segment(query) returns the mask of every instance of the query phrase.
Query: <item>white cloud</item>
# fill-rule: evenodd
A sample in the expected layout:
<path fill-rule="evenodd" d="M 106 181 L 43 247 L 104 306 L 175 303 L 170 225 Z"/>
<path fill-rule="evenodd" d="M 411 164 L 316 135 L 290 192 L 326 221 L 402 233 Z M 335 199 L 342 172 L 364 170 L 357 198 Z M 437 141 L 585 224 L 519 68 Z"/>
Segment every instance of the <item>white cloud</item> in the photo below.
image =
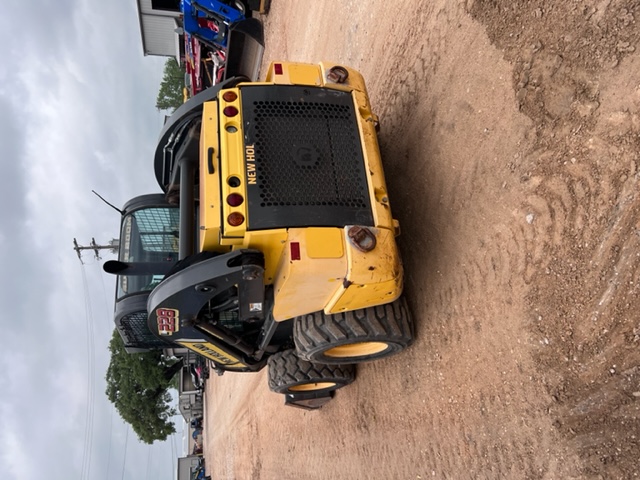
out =
<path fill-rule="evenodd" d="M 6 60 L 0 72 L 0 149 L 5 159 L 0 189 L 5 208 L 0 226 L 0 259 L 11 276 L 0 291 L 1 322 L 6 344 L 0 352 L 0 361 L 7 367 L 0 379 L 3 395 L 0 405 L 4 428 L 0 429 L 0 469 L 6 478 L 40 479 L 44 471 L 49 479 L 103 478 L 108 468 L 110 478 L 121 478 L 123 469 L 127 478 L 146 478 L 149 447 L 138 443 L 132 431 L 130 435 L 104 395 L 108 359 L 107 345 L 113 326 L 113 280 L 103 275 L 89 252 L 84 255 L 87 265 L 81 268 L 72 246 L 73 236 L 86 245 L 94 236 L 99 243 L 118 235 L 119 216 L 90 192 L 95 189 L 119 208 L 130 196 L 157 191 L 152 169 L 152 157 L 163 116 L 154 109 L 164 59 L 143 57 L 135 3 L 131 0 L 100 2 L 89 0 L 32 1 L 8 0 L 0 17 L 0 43 L 8 47 Z M 163 480 L 175 477 L 167 443 L 152 448 L 164 452 L 154 464 L 154 478 Z M 85 298 L 89 299 L 90 310 L 85 309 Z"/>
<path fill-rule="evenodd" d="M 1 454 L 4 474 L 7 478 L 11 478 L 16 480 L 37 478 L 36 467 L 32 462 L 30 452 L 24 447 L 28 444 L 30 435 L 26 430 L 6 429 L 0 429 L 0 436 Z M 0 409 L 4 418 L 7 414 L 3 404 Z"/>

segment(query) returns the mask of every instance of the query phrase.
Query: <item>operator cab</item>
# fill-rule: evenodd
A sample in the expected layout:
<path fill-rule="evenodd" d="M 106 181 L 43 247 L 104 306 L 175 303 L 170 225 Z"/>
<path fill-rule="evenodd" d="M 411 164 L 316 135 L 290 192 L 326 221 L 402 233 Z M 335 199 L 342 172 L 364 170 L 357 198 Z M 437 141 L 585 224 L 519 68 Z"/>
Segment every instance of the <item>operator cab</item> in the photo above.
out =
<path fill-rule="evenodd" d="M 122 211 L 121 235 L 118 260 L 106 261 L 103 267 L 105 272 L 117 275 L 116 284 L 115 324 L 129 353 L 141 352 L 171 346 L 171 343 L 154 335 L 147 326 L 147 300 L 151 291 L 158 285 L 175 265 L 178 260 L 179 226 L 179 209 L 174 205 L 169 204 L 163 194 L 150 194 L 137 197 L 127 202 Z"/>

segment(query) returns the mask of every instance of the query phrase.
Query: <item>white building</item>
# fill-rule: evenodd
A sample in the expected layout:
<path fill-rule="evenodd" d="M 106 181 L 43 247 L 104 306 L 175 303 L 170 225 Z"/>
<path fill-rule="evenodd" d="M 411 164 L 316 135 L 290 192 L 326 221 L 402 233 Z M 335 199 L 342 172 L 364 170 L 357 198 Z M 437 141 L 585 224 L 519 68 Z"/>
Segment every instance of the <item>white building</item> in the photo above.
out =
<path fill-rule="evenodd" d="M 143 51 L 144 55 L 152 55 L 174 57 L 179 61 L 180 53 L 183 48 L 182 44 L 181 37 L 176 31 L 182 24 L 180 10 L 180 0 L 136 0 L 137 8 L 142 40 Z"/>

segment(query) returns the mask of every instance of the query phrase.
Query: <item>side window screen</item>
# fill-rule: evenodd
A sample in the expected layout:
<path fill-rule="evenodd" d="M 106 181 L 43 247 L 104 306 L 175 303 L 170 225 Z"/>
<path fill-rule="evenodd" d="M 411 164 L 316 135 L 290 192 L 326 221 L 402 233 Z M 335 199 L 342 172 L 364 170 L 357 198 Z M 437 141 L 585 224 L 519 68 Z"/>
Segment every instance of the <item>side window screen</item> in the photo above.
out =
<path fill-rule="evenodd" d="M 137 211 L 133 215 L 139 232 L 141 248 L 145 252 L 165 252 L 178 253 L 178 231 L 179 211 L 175 208 L 154 208 Z"/>
<path fill-rule="evenodd" d="M 179 212 L 178 208 L 160 207 L 137 210 L 123 219 L 119 256 L 120 261 L 141 263 L 150 262 L 173 262 L 177 260 L 179 244 Z M 118 280 L 118 298 L 129 294 L 152 290 L 162 279 L 162 275 L 119 275 Z"/>

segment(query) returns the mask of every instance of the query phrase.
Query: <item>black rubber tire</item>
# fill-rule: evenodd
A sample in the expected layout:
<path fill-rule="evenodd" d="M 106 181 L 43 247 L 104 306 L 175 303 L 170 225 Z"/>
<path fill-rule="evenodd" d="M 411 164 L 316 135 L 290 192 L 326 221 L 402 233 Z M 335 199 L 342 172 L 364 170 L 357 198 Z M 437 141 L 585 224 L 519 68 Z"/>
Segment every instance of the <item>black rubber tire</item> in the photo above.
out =
<path fill-rule="evenodd" d="M 393 355 L 407 348 L 413 341 L 413 323 L 405 298 L 402 297 L 388 304 L 331 315 L 318 312 L 294 318 L 294 339 L 298 355 L 308 361 L 324 364 L 360 363 Z"/>
<path fill-rule="evenodd" d="M 318 365 L 299 358 L 296 354 L 294 348 L 273 354 L 268 360 L 268 381 L 270 390 L 277 393 L 290 394 L 316 392 L 329 392 L 350 384 L 355 380 L 355 367 L 351 365 Z"/>

